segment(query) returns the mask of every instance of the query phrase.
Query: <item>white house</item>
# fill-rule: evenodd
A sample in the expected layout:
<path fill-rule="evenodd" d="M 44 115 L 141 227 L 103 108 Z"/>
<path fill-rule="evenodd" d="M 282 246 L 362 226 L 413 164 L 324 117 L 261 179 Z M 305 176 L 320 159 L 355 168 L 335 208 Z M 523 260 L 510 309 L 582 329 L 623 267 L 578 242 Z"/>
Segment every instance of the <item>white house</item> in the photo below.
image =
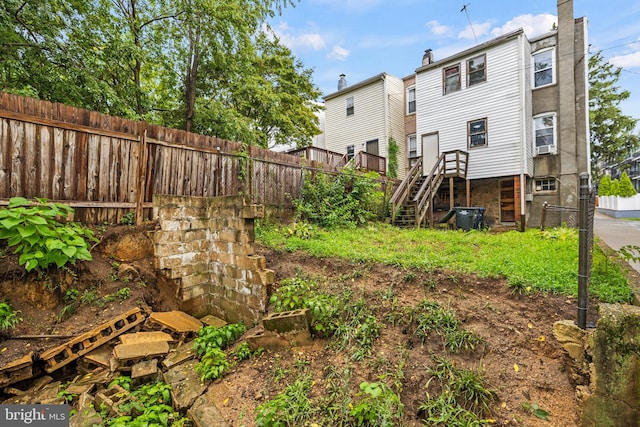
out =
<path fill-rule="evenodd" d="M 386 73 L 381 73 L 366 80 L 350 86 L 346 82 L 344 74 L 339 81 L 339 90 L 324 97 L 326 111 L 325 134 L 325 141 L 326 149 L 338 153 L 344 153 L 348 159 L 358 158 L 359 154 L 368 154 L 372 156 L 364 156 L 362 161 L 376 162 L 387 165 L 389 141 L 392 137 L 399 146 L 403 148 L 404 134 L 403 118 L 404 114 L 404 86 L 402 80 Z M 380 170 L 371 163 L 368 169 L 375 170 Z M 399 160 L 402 161 L 403 155 L 399 155 Z M 400 166 L 399 171 L 404 169 Z M 384 165 L 382 172 L 386 169 Z"/>

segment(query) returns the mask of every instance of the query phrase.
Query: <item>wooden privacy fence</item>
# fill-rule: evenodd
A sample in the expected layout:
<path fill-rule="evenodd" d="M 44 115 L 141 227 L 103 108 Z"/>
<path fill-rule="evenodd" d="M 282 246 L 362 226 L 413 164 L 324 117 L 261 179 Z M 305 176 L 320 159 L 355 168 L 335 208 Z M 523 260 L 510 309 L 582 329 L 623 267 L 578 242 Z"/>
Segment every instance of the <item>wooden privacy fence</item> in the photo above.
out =
<path fill-rule="evenodd" d="M 6 205 L 11 197 L 42 198 L 66 203 L 76 209 L 76 219 L 87 223 L 118 222 L 126 213 L 135 211 L 137 222 L 150 218 L 153 194 L 188 196 L 228 196 L 242 193 L 252 195 L 254 202 L 277 208 L 291 209 L 291 199 L 299 196 L 305 168 L 332 173 L 337 171 L 336 167 L 256 147 L 244 147 L 240 143 L 102 114 L 59 104 L 0 92 L 0 204 Z"/>

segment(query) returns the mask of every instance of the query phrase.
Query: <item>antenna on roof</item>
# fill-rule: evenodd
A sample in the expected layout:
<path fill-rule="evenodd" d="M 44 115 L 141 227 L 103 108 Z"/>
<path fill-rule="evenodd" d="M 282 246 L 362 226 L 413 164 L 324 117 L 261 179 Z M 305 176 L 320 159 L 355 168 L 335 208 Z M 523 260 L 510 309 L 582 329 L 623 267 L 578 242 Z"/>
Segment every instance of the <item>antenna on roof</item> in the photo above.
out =
<path fill-rule="evenodd" d="M 477 44 L 478 42 L 473 26 L 471 22 L 470 17 L 468 11 L 468 7 L 470 4 L 471 3 L 466 3 L 468 4 L 463 5 L 462 9 L 459 11 L 462 12 L 464 11 L 467 17 L 469 24 L 470 27 L 476 43 Z"/>

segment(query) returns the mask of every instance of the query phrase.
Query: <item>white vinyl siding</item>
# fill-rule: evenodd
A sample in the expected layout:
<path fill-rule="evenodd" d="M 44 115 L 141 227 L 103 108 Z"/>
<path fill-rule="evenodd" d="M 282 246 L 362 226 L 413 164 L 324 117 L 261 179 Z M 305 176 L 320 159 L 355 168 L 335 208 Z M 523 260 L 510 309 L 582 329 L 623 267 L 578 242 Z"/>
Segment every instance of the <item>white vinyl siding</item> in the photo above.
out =
<path fill-rule="evenodd" d="M 355 154 L 366 149 L 366 142 L 377 139 L 379 143 L 379 156 L 387 158 L 388 154 L 388 138 L 392 136 L 401 148 L 405 137 L 404 132 L 403 120 L 405 112 L 405 91 L 402 79 L 385 74 L 384 78 L 378 78 L 363 86 L 356 87 L 349 91 L 347 87 L 346 93 L 325 100 L 326 111 L 325 136 L 326 149 L 340 153 L 346 153 L 346 146 L 353 145 Z M 353 115 L 346 117 L 345 112 L 346 99 L 353 96 L 355 111 Z M 404 173 L 403 168 L 399 167 L 399 176 Z M 403 164 L 399 154 L 399 166 Z"/>
<path fill-rule="evenodd" d="M 472 179 L 488 178 L 521 174 L 523 166 L 522 158 L 524 145 L 522 126 L 526 126 L 523 122 L 523 112 L 526 107 L 523 84 L 525 80 L 523 73 L 529 72 L 524 65 L 523 38 L 521 34 L 502 43 L 471 53 L 466 57 L 456 58 L 450 63 L 444 63 L 439 67 L 430 68 L 418 73 L 416 79 L 417 104 L 422 107 L 417 111 L 416 121 L 418 139 L 422 135 L 438 132 L 440 152 L 455 150 L 469 151 L 469 160 L 467 178 Z M 485 53 L 486 83 L 467 87 L 466 67 L 460 67 L 463 74 L 460 79 L 463 84 L 461 89 L 453 94 L 443 95 L 442 86 L 443 70 L 476 57 Z M 484 117 L 491 126 L 490 143 L 481 149 L 468 150 L 468 122 Z"/>

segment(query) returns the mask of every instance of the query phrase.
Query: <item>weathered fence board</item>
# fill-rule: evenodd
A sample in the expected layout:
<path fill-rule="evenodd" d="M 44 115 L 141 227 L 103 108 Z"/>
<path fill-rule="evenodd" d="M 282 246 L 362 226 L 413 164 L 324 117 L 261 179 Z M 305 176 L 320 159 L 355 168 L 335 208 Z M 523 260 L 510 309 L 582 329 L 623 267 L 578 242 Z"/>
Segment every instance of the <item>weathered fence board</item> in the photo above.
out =
<path fill-rule="evenodd" d="M 319 165 L 297 156 L 273 152 L 256 147 L 244 147 L 239 143 L 106 115 L 72 107 L 0 92 L 0 204 L 6 204 L 12 196 L 39 197 L 67 203 L 76 208 L 76 218 L 88 222 L 116 222 L 133 209 L 139 222 L 150 215 L 153 194 L 212 196 L 251 194 L 256 203 L 287 209 L 291 208 L 291 200 L 299 197 L 304 170 L 311 167 L 334 173 L 336 168 L 329 165 Z"/>

